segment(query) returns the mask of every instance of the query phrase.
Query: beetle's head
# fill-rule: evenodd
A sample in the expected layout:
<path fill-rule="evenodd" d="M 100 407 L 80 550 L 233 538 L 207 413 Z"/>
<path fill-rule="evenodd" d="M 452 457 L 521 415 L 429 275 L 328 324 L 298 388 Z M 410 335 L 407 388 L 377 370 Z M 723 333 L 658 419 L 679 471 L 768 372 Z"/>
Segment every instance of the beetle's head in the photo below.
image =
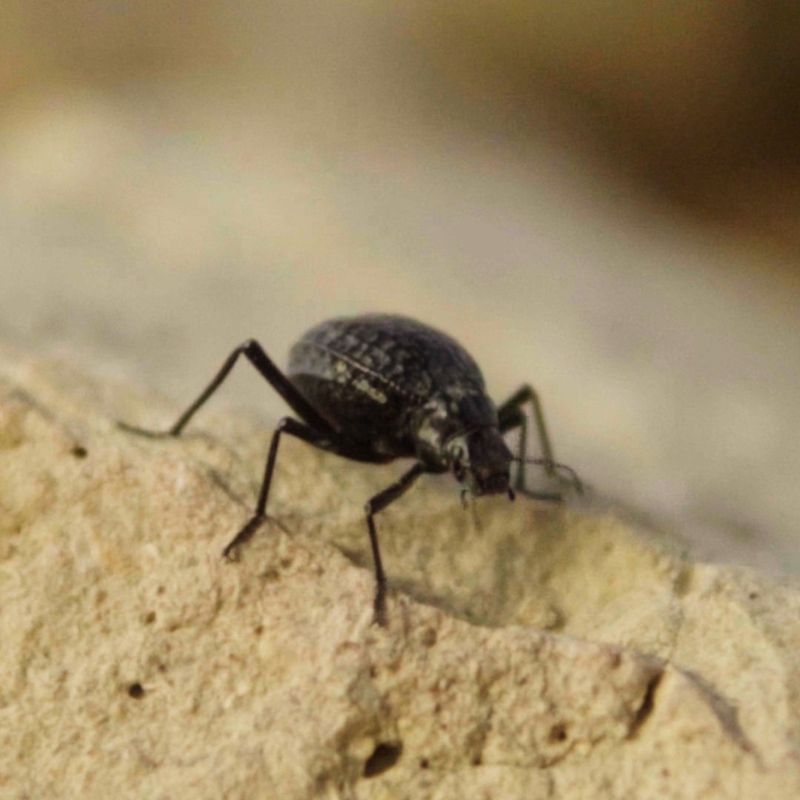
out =
<path fill-rule="evenodd" d="M 445 446 L 450 466 L 456 479 L 473 495 L 508 493 L 513 500 L 513 493 L 510 488 L 510 463 L 512 459 L 511 453 L 497 428 L 493 427 L 483 427 L 453 436 L 447 441 Z"/>

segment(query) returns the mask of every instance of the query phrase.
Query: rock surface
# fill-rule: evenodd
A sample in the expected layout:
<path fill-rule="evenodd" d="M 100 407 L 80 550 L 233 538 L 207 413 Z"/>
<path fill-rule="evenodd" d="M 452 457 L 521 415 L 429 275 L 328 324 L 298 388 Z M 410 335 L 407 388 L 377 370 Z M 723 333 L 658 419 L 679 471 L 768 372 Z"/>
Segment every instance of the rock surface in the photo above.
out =
<path fill-rule="evenodd" d="M 283 442 L 270 509 L 274 518 L 253 538 L 236 564 L 222 561 L 219 552 L 249 513 L 270 429 L 258 422 L 205 409 L 182 440 L 145 440 L 115 429 L 114 418 L 164 428 L 177 410 L 125 387 L 83 378 L 66 366 L 3 356 L 0 364 L 0 797 L 319 798 L 793 798 L 800 794 L 800 591 L 744 569 L 689 562 L 678 544 L 606 510 L 545 508 L 527 501 L 480 500 L 464 513 L 448 479 L 427 480 L 380 517 L 379 530 L 391 586 L 388 629 L 371 625 L 373 581 L 361 508 L 366 497 L 391 481 L 402 465 L 372 468 L 320 454 L 295 441 Z"/>

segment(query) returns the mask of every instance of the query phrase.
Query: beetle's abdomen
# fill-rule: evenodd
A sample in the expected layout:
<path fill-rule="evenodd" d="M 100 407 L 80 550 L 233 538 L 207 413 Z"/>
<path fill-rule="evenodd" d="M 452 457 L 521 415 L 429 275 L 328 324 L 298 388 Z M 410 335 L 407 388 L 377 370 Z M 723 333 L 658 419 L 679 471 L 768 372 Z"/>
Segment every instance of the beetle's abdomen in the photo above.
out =
<path fill-rule="evenodd" d="M 337 319 L 322 323 L 309 331 L 295 344 L 290 353 L 288 371 L 290 378 L 314 407 L 341 431 L 363 442 L 387 437 L 411 446 L 409 421 L 412 415 L 432 397 L 445 389 L 449 395 L 469 395 L 484 392 L 483 378 L 473 359 L 451 338 L 433 329 L 407 318 L 385 315 L 369 315 L 346 319 Z"/>

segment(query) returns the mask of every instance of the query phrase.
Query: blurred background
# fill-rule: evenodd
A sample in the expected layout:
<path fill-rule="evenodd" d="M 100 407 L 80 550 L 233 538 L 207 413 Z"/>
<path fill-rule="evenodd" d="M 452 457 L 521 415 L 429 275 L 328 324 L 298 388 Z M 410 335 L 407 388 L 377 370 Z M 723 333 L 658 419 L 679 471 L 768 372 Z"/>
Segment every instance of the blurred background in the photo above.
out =
<path fill-rule="evenodd" d="M 148 0 L 6 0 L 0 14 L 0 338 L 18 347 L 78 360 L 96 372 L 136 379 L 184 405 L 241 339 L 256 336 L 280 363 L 299 332 L 328 316 L 375 310 L 405 312 L 447 330 L 474 352 L 498 401 L 526 380 L 540 389 L 558 454 L 599 490 L 683 533 L 701 556 L 743 562 L 773 571 L 800 572 L 800 450 L 796 436 L 800 373 L 800 157 L 800 6 L 793 0 L 734 0 L 718 3 L 578 0 L 420 3 L 199 0 L 190 4 Z M 281 401 L 245 367 L 240 367 L 220 403 L 252 405 L 272 420 L 282 413 Z"/>

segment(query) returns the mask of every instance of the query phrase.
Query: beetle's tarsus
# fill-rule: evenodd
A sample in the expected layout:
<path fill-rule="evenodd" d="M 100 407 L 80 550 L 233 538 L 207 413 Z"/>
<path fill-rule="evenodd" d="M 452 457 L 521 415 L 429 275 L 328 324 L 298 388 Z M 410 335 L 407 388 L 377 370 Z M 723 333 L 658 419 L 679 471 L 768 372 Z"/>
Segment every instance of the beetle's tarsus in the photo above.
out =
<path fill-rule="evenodd" d="M 584 495 L 584 487 L 582 482 L 576 471 L 572 468 L 565 464 L 557 462 L 547 462 L 545 466 L 548 473 L 560 481 L 568 483 L 579 495 Z M 539 459 L 529 459 L 527 463 L 536 463 L 540 461 Z M 566 479 L 561 473 L 566 474 Z"/>
<path fill-rule="evenodd" d="M 377 586 L 374 602 L 374 611 L 373 624 L 384 628 L 388 626 L 388 619 L 386 607 L 386 585 L 379 583 Z"/>
<path fill-rule="evenodd" d="M 266 515 L 255 515 L 250 519 L 226 546 L 222 552 L 223 558 L 232 561 L 237 559 L 235 554 L 239 547 L 251 538 L 256 531 L 267 519 Z"/>
<path fill-rule="evenodd" d="M 117 421 L 116 426 L 122 431 L 143 437 L 155 439 L 170 438 L 177 435 L 172 430 L 164 431 L 157 431 L 141 428 L 137 426 L 131 425 L 123 421 Z"/>

